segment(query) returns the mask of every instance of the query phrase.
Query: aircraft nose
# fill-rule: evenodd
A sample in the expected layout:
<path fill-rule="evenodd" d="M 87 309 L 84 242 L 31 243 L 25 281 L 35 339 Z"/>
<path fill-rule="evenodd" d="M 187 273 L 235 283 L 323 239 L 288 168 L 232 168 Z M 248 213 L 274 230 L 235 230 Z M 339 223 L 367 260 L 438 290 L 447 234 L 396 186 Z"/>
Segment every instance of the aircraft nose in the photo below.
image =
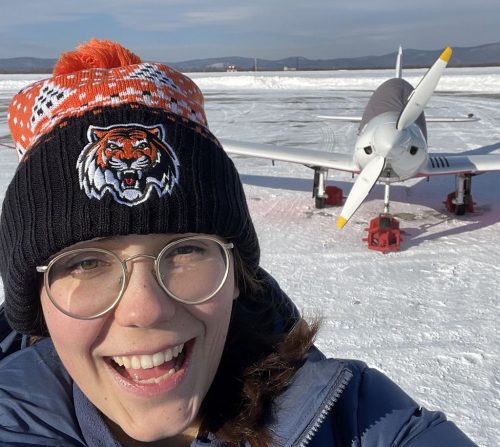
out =
<path fill-rule="evenodd" d="M 400 155 L 405 149 L 405 138 L 402 131 L 396 129 L 395 123 L 388 123 L 378 128 L 374 134 L 373 145 L 377 154 L 389 160 Z"/>

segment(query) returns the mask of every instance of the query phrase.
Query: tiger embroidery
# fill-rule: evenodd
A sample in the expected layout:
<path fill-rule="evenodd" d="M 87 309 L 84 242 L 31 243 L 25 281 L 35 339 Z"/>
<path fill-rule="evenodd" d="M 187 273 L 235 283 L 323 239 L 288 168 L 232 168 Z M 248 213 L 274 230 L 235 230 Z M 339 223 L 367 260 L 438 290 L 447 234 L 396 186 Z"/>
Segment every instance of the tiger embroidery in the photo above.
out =
<path fill-rule="evenodd" d="M 85 192 L 89 198 L 101 199 L 108 192 L 121 204 L 132 206 L 145 202 L 152 192 L 156 191 L 159 197 L 170 194 L 173 188 L 179 181 L 179 162 L 176 154 L 165 140 L 165 130 L 163 125 L 146 126 L 135 124 L 128 125 L 115 125 L 107 127 L 89 126 L 87 133 L 88 143 L 80 153 L 77 163 L 80 186 Z"/>

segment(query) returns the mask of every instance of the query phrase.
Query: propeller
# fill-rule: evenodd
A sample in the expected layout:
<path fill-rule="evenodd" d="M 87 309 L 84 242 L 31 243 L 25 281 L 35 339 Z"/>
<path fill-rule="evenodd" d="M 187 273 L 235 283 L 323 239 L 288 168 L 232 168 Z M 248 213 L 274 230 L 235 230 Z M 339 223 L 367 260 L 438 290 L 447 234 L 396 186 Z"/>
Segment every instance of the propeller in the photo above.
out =
<path fill-rule="evenodd" d="M 384 167 L 385 159 L 401 136 L 403 130 L 410 126 L 420 115 L 431 97 L 446 66 L 451 57 L 453 51 L 448 46 L 440 55 L 434 64 L 430 68 L 410 95 L 405 106 L 400 114 L 396 124 L 396 129 L 392 128 L 392 132 L 384 132 L 385 136 L 377 145 L 382 152 L 384 156 L 374 153 L 374 157 L 362 170 L 359 176 L 355 182 L 347 198 L 340 215 L 337 220 L 337 227 L 342 229 L 364 200 L 378 179 Z"/>
<path fill-rule="evenodd" d="M 386 160 L 380 156 L 375 156 L 365 167 L 361 172 L 355 182 L 347 198 L 343 208 L 337 220 L 337 227 L 341 229 L 347 222 L 358 208 L 366 197 L 378 179 L 383 169 Z"/>
<path fill-rule="evenodd" d="M 415 121 L 420 115 L 431 97 L 446 66 L 452 55 L 452 49 L 447 47 L 441 54 L 434 64 L 432 65 L 408 98 L 408 102 L 400 114 L 396 127 L 399 130 L 405 129 Z"/>

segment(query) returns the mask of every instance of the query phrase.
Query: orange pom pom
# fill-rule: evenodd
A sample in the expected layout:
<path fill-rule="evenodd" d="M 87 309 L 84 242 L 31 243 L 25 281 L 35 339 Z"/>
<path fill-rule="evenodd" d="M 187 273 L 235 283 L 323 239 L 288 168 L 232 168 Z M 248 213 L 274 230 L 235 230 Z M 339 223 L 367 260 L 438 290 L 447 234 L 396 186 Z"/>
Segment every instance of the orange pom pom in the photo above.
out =
<path fill-rule="evenodd" d="M 55 65 L 53 71 L 53 75 L 58 75 L 71 73 L 90 68 L 112 68 L 134 64 L 143 62 L 139 57 L 119 44 L 108 40 L 99 40 L 94 38 L 89 41 L 78 46 L 77 50 L 69 52 L 63 53 Z"/>

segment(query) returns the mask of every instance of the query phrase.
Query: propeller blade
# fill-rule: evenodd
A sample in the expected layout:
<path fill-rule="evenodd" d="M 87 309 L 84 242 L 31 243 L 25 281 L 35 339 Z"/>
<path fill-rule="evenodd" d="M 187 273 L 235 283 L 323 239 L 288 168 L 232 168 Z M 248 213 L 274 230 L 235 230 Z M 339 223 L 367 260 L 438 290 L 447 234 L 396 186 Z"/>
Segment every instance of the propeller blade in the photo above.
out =
<path fill-rule="evenodd" d="M 354 213 L 359 207 L 366 197 L 378 179 L 383 169 L 386 160 L 381 156 L 377 156 L 371 160 L 360 173 L 352 188 L 341 212 L 337 220 L 337 228 L 343 228 L 344 226 Z"/>
<path fill-rule="evenodd" d="M 421 114 L 432 95 L 447 64 L 451 57 L 452 53 L 452 49 L 447 47 L 432 66 L 427 72 L 410 95 L 407 103 L 400 115 L 396 126 L 398 130 L 404 129 L 414 122 Z"/>

